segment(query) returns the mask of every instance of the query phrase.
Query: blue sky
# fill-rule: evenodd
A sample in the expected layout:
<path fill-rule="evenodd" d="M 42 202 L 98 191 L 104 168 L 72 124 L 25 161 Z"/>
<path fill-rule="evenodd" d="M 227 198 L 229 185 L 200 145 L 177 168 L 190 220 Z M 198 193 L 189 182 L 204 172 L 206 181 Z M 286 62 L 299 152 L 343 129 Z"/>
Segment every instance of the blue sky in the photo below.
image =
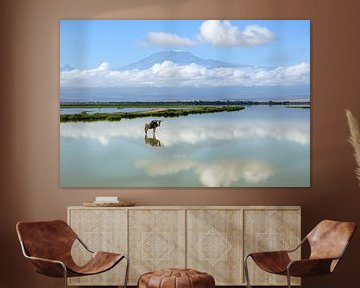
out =
<path fill-rule="evenodd" d="M 267 28 L 273 35 L 271 41 L 258 45 L 217 45 L 204 41 L 198 41 L 199 29 L 204 20 L 68 20 L 60 20 L 60 66 L 67 64 L 75 68 L 86 69 L 97 67 L 103 62 L 107 62 L 115 69 L 139 60 L 155 52 L 172 49 L 187 50 L 200 57 L 214 59 L 239 64 L 272 67 L 293 65 L 303 62 L 310 63 L 310 20 L 230 20 L 231 25 L 242 31 L 248 26 L 254 25 Z M 152 32 L 160 32 L 167 33 L 198 42 L 193 45 L 158 45 L 147 41 L 147 35 Z"/>
<path fill-rule="evenodd" d="M 308 99 L 310 92 L 310 20 L 153 20 L 60 20 L 60 66 L 70 65 L 73 69 L 62 69 L 60 76 L 61 99 L 77 99 L 77 101 L 103 100 L 107 97 L 113 101 L 139 98 L 168 100 L 173 99 L 228 99 Z M 153 57 L 148 66 L 141 65 L 136 68 L 125 67 L 154 53 L 168 50 L 185 50 L 201 58 L 217 60 L 238 65 L 226 65 L 222 63 L 213 68 L 193 57 L 188 62 L 166 56 L 158 58 Z M 184 57 L 185 53 L 179 53 Z"/>

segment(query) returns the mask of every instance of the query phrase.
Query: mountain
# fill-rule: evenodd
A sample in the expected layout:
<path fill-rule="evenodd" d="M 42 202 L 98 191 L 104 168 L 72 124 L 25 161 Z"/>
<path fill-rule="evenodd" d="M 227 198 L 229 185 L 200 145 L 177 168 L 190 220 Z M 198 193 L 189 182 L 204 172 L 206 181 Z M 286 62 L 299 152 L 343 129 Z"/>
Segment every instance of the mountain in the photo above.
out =
<path fill-rule="evenodd" d="M 284 87 L 280 86 L 274 87 L 205 87 L 158 87 L 150 86 L 145 89 L 141 87 L 104 88 L 97 88 L 65 87 L 61 88 L 61 102 L 92 102 L 141 101 L 194 101 L 198 100 L 209 101 L 238 101 L 243 100 L 266 101 L 286 101 L 299 100 L 308 101 L 310 98 L 309 86 L 296 86 Z"/>
<path fill-rule="evenodd" d="M 66 64 L 62 66 L 60 66 L 60 72 L 66 71 L 70 71 L 75 69 L 71 66 L 67 64 Z"/>
<path fill-rule="evenodd" d="M 141 59 L 141 60 L 125 66 L 120 69 L 123 70 L 131 70 L 135 69 L 140 70 L 147 69 L 151 67 L 155 64 L 164 62 L 165 61 L 171 61 L 177 64 L 182 66 L 187 65 L 194 63 L 207 68 L 216 68 L 233 67 L 237 67 L 241 66 L 229 63 L 211 59 L 207 59 L 201 58 L 187 51 L 169 50 L 171 51 L 166 51 L 156 52 L 145 58 Z"/>

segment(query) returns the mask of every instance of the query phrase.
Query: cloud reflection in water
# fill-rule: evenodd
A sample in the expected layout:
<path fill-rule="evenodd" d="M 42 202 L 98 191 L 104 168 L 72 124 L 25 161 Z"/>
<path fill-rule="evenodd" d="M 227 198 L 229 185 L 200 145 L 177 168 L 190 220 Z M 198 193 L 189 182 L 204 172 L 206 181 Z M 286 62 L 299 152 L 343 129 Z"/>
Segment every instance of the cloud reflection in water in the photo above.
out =
<path fill-rule="evenodd" d="M 217 160 L 205 162 L 198 162 L 187 159 L 172 159 L 170 160 L 138 160 L 134 163 L 136 168 L 142 168 L 146 173 L 148 175 L 152 177 L 172 175 L 187 171 L 192 171 L 197 175 L 199 180 L 204 186 L 211 187 L 228 187 L 238 181 L 243 180 L 248 183 L 255 184 L 267 181 L 270 177 L 274 175 L 276 171 L 275 167 L 263 161 L 251 160 Z"/>
<path fill-rule="evenodd" d="M 310 141 L 309 125 L 307 121 L 286 121 L 248 120 L 240 121 L 235 123 L 222 120 L 210 120 L 204 121 L 193 119 L 190 121 L 181 121 L 178 119 L 165 119 L 164 123 L 161 128 L 157 130 L 156 135 L 163 146 L 170 146 L 186 144 L 196 145 L 197 144 L 208 144 L 213 141 L 238 140 L 275 139 L 281 141 L 289 141 L 306 146 Z M 82 138 L 95 140 L 104 145 L 109 144 L 111 140 L 119 137 L 123 137 L 129 139 L 144 139 L 144 123 L 147 121 L 143 119 L 136 119 L 132 120 L 122 120 L 121 122 L 65 123 L 61 123 L 60 135 L 65 138 L 80 139 Z"/>

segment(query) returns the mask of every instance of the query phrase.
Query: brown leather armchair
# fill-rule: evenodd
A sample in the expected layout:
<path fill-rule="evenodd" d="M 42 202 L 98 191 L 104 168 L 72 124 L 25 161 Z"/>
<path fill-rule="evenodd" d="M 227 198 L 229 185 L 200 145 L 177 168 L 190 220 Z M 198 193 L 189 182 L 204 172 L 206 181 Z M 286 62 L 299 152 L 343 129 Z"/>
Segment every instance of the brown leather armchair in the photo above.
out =
<path fill-rule="evenodd" d="M 126 271 L 125 275 L 124 288 L 126 288 L 128 276 L 129 260 L 125 254 L 120 254 L 105 252 L 94 252 L 89 249 L 67 223 L 61 220 L 56 220 L 52 221 L 28 222 L 21 222 L 17 223 L 16 228 L 23 254 L 26 258 L 30 259 L 36 271 L 41 274 L 52 277 L 64 278 L 64 286 L 67 287 L 67 277 L 73 277 L 86 276 L 101 273 L 111 269 L 124 259 L 127 261 Z M 74 261 L 71 255 L 71 249 L 73 244 L 77 239 L 92 256 L 90 260 L 83 266 L 78 266 Z"/>
<path fill-rule="evenodd" d="M 356 223 L 352 222 L 341 222 L 328 220 L 324 220 L 317 225 L 301 242 L 297 247 L 291 250 L 251 253 L 244 258 L 244 269 L 247 287 L 251 287 L 249 277 L 247 263 L 248 258 L 251 257 L 258 266 L 263 270 L 270 273 L 287 276 L 288 287 L 291 288 L 290 276 L 299 277 L 321 275 L 332 273 L 343 256 L 356 229 Z M 308 240 L 311 251 L 310 257 L 306 259 L 292 261 L 288 254 L 295 251 Z"/>

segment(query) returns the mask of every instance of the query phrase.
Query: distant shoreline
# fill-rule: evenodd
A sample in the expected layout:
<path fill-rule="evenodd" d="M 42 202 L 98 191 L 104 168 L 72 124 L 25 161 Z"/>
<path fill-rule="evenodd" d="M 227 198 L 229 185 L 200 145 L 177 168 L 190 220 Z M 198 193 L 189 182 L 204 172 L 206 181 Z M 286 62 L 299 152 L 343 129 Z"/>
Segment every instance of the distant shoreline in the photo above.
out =
<path fill-rule="evenodd" d="M 310 101 L 272 101 L 274 100 L 266 101 L 259 101 L 242 100 L 238 101 L 163 101 L 165 102 L 157 101 L 139 101 L 129 102 L 131 101 L 117 102 L 61 102 L 59 107 L 63 109 L 70 108 L 150 108 L 148 107 L 155 108 L 162 107 L 173 108 L 185 108 L 189 106 L 229 106 L 238 105 L 242 106 L 261 105 L 282 105 L 289 106 L 289 108 L 301 107 L 304 108 L 310 108 Z"/>

